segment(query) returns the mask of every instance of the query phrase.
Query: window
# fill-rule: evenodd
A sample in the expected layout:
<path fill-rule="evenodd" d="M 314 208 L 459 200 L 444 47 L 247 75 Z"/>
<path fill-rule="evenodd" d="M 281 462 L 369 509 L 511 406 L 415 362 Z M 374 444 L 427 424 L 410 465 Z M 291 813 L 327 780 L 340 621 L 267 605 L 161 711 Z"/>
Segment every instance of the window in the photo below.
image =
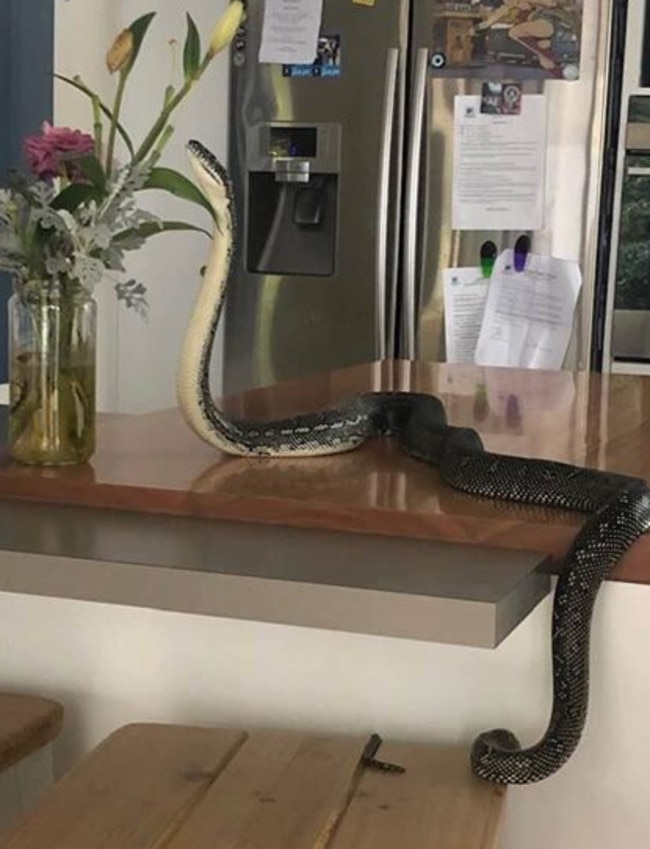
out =
<path fill-rule="evenodd" d="M 54 33 L 54 0 L 0 0 L 0 174 L 5 174 L 9 168 L 20 164 L 22 139 L 25 134 L 38 131 L 43 120 L 51 120 L 52 112 Z M 7 382 L 7 333 L 6 302 L 10 293 L 10 281 L 6 275 L 0 275 L 0 382 Z"/>

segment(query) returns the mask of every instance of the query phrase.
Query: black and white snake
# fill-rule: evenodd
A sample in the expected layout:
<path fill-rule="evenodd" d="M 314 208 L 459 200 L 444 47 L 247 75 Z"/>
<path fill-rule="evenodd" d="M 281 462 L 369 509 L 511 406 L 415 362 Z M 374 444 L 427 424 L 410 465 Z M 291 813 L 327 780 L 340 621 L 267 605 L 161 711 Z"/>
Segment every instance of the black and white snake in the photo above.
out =
<path fill-rule="evenodd" d="M 393 436 L 406 453 L 436 466 L 444 483 L 471 495 L 573 510 L 591 514 L 568 552 L 555 590 L 552 631 L 553 675 L 553 708 L 547 731 L 538 744 L 523 750 L 512 733 L 500 729 L 479 735 L 473 746 L 470 760 L 476 775 L 503 784 L 521 784 L 542 780 L 560 768 L 577 748 L 587 713 L 590 623 L 595 599 L 601 583 L 636 539 L 650 527 L 650 491 L 644 480 L 547 461 L 517 458 L 485 452 L 477 432 L 448 425 L 442 403 L 433 396 L 404 393 L 372 393 L 354 397 L 337 409 L 269 422 L 231 421 L 216 408 L 209 388 L 209 363 L 229 275 L 234 238 L 231 188 L 225 169 L 199 142 L 191 141 L 188 146 L 192 170 L 215 212 L 216 228 L 209 260 L 184 342 L 177 385 L 179 405 L 190 427 L 205 441 L 226 453 L 248 457 L 318 456 L 352 450 L 372 436 Z"/>

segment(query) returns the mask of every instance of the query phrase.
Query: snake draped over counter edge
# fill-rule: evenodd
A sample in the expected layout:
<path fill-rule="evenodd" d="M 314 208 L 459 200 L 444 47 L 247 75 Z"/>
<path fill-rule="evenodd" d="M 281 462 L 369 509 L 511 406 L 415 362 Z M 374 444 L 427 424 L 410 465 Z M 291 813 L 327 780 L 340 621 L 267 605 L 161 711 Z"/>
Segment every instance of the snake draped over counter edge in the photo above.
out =
<path fill-rule="evenodd" d="M 578 745 L 587 715 L 589 679 L 589 645 L 592 614 L 599 586 L 640 535 L 650 527 L 650 491 L 644 480 L 545 460 L 519 458 L 486 452 L 476 431 L 448 425 L 442 403 L 435 396 L 401 392 L 371 393 L 355 396 L 336 409 L 267 422 L 228 419 L 216 406 L 210 392 L 209 369 L 214 340 L 231 271 L 235 234 L 232 193 L 226 169 L 197 140 L 188 143 L 191 167 L 214 212 L 215 228 L 210 255 L 184 341 L 177 382 L 178 403 L 187 422 L 200 438 L 226 453 L 247 457 L 311 457 L 353 450 L 372 436 L 392 436 L 407 454 L 437 467 L 444 483 L 471 495 L 583 512 L 589 514 L 565 558 L 555 589 L 552 618 L 553 702 L 547 731 L 536 744 L 523 749 L 511 732 L 502 729 L 481 733 L 472 746 L 471 762 L 474 772 L 483 779 L 504 784 L 524 784 L 543 780 L 558 770 L 570 757 Z"/>

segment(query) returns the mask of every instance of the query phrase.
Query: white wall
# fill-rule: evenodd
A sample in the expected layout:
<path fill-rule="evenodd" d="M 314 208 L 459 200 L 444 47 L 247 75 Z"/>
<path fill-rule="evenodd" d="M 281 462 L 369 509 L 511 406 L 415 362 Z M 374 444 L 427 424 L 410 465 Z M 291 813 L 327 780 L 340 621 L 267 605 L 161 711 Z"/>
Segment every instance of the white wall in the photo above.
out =
<path fill-rule="evenodd" d="M 66 728 L 55 749 L 57 768 L 64 768 L 117 726 L 131 721 L 148 720 L 246 727 L 264 726 L 379 733 L 404 739 L 470 742 L 479 731 L 498 726 L 512 727 L 526 743 L 533 742 L 547 721 L 550 695 L 548 650 L 549 604 L 543 604 L 498 650 L 483 650 L 75 602 L 0 593 L 0 688 L 31 691 L 60 699 L 67 708 Z M 650 746 L 650 723 L 646 720 L 650 695 L 650 668 L 646 660 L 650 633 L 650 588 L 608 584 L 599 601 L 594 627 L 591 712 L 583 742 L 573 759 L 554 777 L 538 785 L 510 790 L 502 849 L 605 849 L 646 846 L 650 829 L 646 765 Z"/>
<path fill-rule="evenodd" d="M 157 409 L 175 404 L 175 376 L 182 338 L 199 281 L 199 270 L 207 258 L 208 240 L 196 234 L 166 234 L 153 238 L 144 249 L 129 257 L 127 273 L 143 281 L 149 289 L 150 312 L 147 324 L 121 306 L 117 307 L 110 283 L 97 293 L 100 308 L 99 333 L 98 406 L 104 410 L 135 412 Z M 228 0 L 187 0 L 181 5 L 160 0 L 58 0 L 55 9 L 55 70 L 70 76 L 80 74 L 88 84 L 98 89 L 108 102 L 112 102 L 114 81 L 105 69 L 104 57 L 117 32 L 142 14 L 156 10 L 143 50 L 129 82 L 122 121 L 136 139 L 141 139 L 155 121 L 167 83 L 179 83 L 182 72 L 182 49 L 185 32 L 185 10 L 192 15 L 205 41 Z M 228 61 L 224 54 L 216 59 L 175 117 L 176 131 L 160 163 L 190 175 L 183 147 L 188 138 L 197 137 L 223 159 L 226 151 L 226 116 Z M 90 130 L 91 119 L 86 98 L 62 84 L 55 85 L 55 123 Z M 146 204 L 158 214 L 207 226 L 206 216 L 187 203 L 152 192 Z M 178 39 L 176 71 L 173 76 L 169 39 Z M 213 370 L 215 391 L 219 391 L 219 341 Z"/>

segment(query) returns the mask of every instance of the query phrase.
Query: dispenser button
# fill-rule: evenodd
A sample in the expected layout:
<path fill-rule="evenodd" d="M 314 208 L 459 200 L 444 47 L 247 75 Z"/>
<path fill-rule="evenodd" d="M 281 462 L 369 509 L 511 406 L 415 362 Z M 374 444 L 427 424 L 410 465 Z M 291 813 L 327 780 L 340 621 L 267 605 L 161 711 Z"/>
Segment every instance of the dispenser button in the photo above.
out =
<path fill-rule="evenodd" d="M 309 173 L 310 169 L 310 164 L 308 161 L 304 161 L 292 159 L 278 159 L 275 163 L 276 171 L 305 173 Z"/>
<path fill-rule="evenodd" d="M 310 161 L 291 159 L 277 159 L 273 162 L 274 166 L 276 181 L 283 182 L 308 182 L 310 174 Z"/>
<path fill-rule="evenodd" d="M 276 172 L 275 176 L 276 182 L 299 183 L 308 183 L 310 178 L 308 173 L 291 172 Z"/>

